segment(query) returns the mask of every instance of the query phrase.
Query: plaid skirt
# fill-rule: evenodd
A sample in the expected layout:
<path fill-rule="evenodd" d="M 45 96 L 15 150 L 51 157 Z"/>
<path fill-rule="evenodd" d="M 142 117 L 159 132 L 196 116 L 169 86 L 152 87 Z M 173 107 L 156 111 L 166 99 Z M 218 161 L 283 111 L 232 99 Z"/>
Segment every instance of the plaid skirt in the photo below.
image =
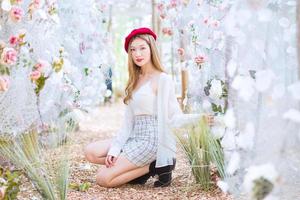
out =
<path fill-rule="evenodd" d="M 158 125 L 156 116 L 148 115 L 142 115 L 138 116 L 134 117 L 133 131 L 122 149 L 122 153 L 129 161 L 138 166 L 141 167 L 149 164 L 156 159 L 156 155 L 158 146 Z"/>

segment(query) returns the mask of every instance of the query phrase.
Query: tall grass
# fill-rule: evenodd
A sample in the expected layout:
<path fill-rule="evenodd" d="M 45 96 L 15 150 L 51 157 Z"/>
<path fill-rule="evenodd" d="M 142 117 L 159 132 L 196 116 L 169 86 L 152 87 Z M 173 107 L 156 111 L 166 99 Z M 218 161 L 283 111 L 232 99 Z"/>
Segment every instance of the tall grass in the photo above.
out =
<path fill-rule="evenodd" d="M 211 173 L 211 169 L 214 165 L 217 170 L 220 177 L 223 178 L 226 176 L 224 166 L 224 156 L 222 148 L 219 141 L 212 135 L 206 119 L 203 116 L 198 123 L 188 127 L 185 127 L 184 130 L 177 130 L 176 133 L 179 143 L 188 158 L 192 173 L 195 178 L 196 183 L 200 185 L 204 190 L 209 190 L 213 184 Z M 186 131 L 187 133 L 182 134 Z"/>
<path fill-rule="evenodd" d="M 7 138 L 2 136 L 0 139 L 0 154 L 11 161 L 15 166 L 23 170 L 24 173 L 30 180 L 43 199 L 54 200 L 65 200 L 68 186 L 69 170 L 69 154 L 70 138 L 67 134 L 72 132 L 74 128 L 74 124 L 65 123 L 64 125 L 51 130 L 52 137 L 55 138 L 57 145 L 54 147 L 48 146 L 41 142 L 39 137 L 40 133 L 34 127 L 16 137 Z"/>

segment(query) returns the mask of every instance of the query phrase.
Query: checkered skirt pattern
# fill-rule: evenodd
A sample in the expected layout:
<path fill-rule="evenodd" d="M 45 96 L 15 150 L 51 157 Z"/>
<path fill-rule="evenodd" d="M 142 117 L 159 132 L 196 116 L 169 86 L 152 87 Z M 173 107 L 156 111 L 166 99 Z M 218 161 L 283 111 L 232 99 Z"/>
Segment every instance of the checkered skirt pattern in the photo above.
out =
<path fill-rule="evenodd" d="M 122 149 L 122 153 L 129 161 L 138 166 L 141 167 L 149 164 L 156 159 L 156 155 L 158 146 L 158 125 L 156 116 L 148 115 L 138 115 L 140 116 L 135 116 L 134 120 L 133 131 L 129 138 Z"/>

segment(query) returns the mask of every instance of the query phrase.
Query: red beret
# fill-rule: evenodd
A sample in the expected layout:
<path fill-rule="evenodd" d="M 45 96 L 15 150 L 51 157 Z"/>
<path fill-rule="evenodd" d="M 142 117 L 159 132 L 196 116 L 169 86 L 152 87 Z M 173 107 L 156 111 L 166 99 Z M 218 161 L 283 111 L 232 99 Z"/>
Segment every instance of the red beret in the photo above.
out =
<path fill-rule="evenodd" d="M 131 31 L 131 33 L 127 36 L 125 40 L 125 44 L 124 46 L 127 53 L 128 53 L 128 49 L 129 43 L 132 38 L 133 37 L 140 34 L 148 34 L 153 36 L 156 41 L 156 37 L 157 37 L 155 33 L 150 29 L 145 27 L 143 27 L 141 28 L 135 29 Z"/>

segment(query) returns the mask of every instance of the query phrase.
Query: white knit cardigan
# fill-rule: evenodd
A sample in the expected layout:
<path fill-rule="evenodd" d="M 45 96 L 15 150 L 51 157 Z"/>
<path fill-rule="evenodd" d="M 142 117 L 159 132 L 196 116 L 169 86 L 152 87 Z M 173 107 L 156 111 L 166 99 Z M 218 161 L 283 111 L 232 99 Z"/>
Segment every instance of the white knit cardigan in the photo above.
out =
<path fill-rule="evenodd" d="M 158 130 L 158 147 L 156 161 L 156 167 L 160 167 L 174 164 L 172 159 L 176 157 L 176 139 L 174 135 L 171 130 L 171 128 L 178 128 L 190 123 L 194 123 L 200 118 L 200 114 L 183 114 L 181 110 L 175 94 L 175 88 L 171 76 L 165 73 L 161 73 L 159 76 L 158 88 L 157 99 L 157 108 Z M 121 127 L 112 143 L 110 148 L 108 154 L 116 157 L 120 154 L 121 150 L 128 139 L 132 131 L 133 127 L 133 121 L 134 117 L 130 102 L 127 106 L 126 104 L 124 120 Z"/>

